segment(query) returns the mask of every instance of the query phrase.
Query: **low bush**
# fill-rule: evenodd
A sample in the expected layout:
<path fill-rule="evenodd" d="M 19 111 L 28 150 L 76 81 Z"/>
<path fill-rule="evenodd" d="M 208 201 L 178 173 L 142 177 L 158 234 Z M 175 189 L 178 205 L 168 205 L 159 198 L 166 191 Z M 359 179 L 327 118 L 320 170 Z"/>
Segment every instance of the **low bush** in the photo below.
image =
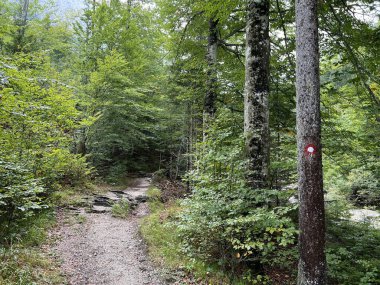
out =
<path fill-rule="evenodd" d="M 88 164 L 85 157 L 71 153 L 67 150 L 63 149 L 55 149 L 44 156 L 41 160 L 41 164 L 39 172 L 38 171 L 39 176 L 43 177 L 45 184 L 49 187 L 53 189 L 55 184 L 70 186 L 79 186 L 85 184 L 88 180 L 93 171 L 93 170 Z"/>
<path fill-rule="evenodd" d="M 330 284 L 348 285 L 355 284 L 361 285 L 380 284 L 380 231 L 369 224 L 340 220 L 329 220 L 327 229 L 327 259 L 329 268 L 328 272 L 330 279 Z"/>
<path fill-rule="evenodd" d="M 380 206 L 380 171 L 379 173 L 380 165 L 380 161 L 375 163 L 370 163 L 366 166 L 358 169 L 352 170 L 348 178 L 348 181 L 350 193 L 349 197 L 356 205 L 361 206 Z"/>
<path fill-rule="evenodd" d="M 46 191 L 46 190 L 40 180 L 33 178 L 33 174 L 24 165 L 11 162 L 0 161 L 0 225 L 2 229 L 0 233 L 0 238 L 4 238 L 10 233 L 13 228 L 17 227 L 17 223 L 29 218 L 39 211 L 47 207 L 42 198 Z"/>
<path fill-rule="evenodd" d="M 124 219 L 128 217 L 131 211 L 131 207 L 130 203 L 126 200 L 120 200 L 112 206 L 112 216 L 120 218 L 124 218 Z"/>
<path fill-rule="evenodd" d="M 152 201 L 160 201 L 162 198 L 162 193 L 160 189 L 156 187 L 150 187 L 147 192 L 147 194 L 148 198 Z"/>

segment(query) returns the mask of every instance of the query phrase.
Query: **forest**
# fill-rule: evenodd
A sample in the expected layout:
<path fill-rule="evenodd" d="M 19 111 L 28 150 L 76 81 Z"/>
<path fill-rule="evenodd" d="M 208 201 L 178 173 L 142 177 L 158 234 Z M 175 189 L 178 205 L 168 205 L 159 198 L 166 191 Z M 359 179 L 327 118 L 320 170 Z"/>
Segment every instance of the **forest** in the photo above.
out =
<path fill-rule="evenodd" d="M 296 0 L 89 0 L 77 1 L 1 0 L 0 5 L 0 285 L 65 284 L 205 284 L 293 284 L 370 285 L 380 284 L 380 4 L 378 0 Z M 70 216 L 73 210 L 90 211 L 89 200 L 131 186 L 132 177 L 149 177 L 146 204 L 150 211 L 141 218 L 132 211 L 142 206 L 123 200 L 112 206 L 112 217 L 129 221 L 138 220 L 138 234 L 143 240 L 153 267 L 166 273 L 163 283 L 117 282 L 96 283 L 67 280 L 57 257 L 49 251 L 62 216 Z M 84 214 L 69 222 L 84 230 L 92 214 Z"/>

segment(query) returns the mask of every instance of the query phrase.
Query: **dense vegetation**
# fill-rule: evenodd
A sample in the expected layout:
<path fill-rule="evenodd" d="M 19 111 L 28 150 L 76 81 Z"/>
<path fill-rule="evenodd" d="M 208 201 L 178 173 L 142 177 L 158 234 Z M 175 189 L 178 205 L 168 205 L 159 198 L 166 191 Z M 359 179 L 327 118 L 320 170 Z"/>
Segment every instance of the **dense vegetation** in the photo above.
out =
<path fill-rule="evenodd" d="M 253 187 L 250 178 L 255 171 L 245 143 L 244 114 L 246 1 L 228 0 L 85 1 L 85 10 L 64 17 L 51 6 L 36 0 L 8 1 L 0 2 L 0 284 L 49 284 L 46 278 L 61 282 L 53 273 L 36 274 L 20 264 L 28 263 L 35 267 L 41 266 L 27 249 L 43 242 L 48 219 L 54 221 L 54 209 L 63 193 L 81 193 L 99 178 L 115 184 L 132 172 L 157 172 L 155 178 L 182 181 L 187 196 L 155 189 L 151 191 L 152 216 L 146 219 L 142 229 L 155 257 L 173 268 L 181 268 L 207 282 L 226 284 L 294 284 L 297 276 L 298 244 L 298 204 L 293 202 L 297 191 L 296 105 L 295 74 L 295 3 L 286 1 L 270 1 L 269 12 L 270 67 L 268 75 L 268 152 L 268 173 L 259 187 Z M 329 284 L 380 284 L 380 232 L 369 224 L 351 222 L 347 211 L 353 207 L 379 208 L 380 203 L 379 117 L 380 99 L 380 37 L 379 6 L 375 0 L 351 1 L 327 1 L 319 3 L 321 103 L 324 187 L 327 215 L 327 255 Z M 126 212 L 118 206 L 114 215 Z"/>

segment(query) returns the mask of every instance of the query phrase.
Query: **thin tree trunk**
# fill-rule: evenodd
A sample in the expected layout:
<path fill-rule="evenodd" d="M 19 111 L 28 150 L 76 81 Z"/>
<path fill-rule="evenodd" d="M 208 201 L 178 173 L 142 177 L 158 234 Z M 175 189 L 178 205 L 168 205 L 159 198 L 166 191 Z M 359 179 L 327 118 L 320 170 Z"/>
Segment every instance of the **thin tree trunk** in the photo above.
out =
<path fill-rule="evenodd" d="M 248 179 L 249 184 L 254 188 L 263 188 L 268 185 L 269 151 L 269 94 L 269 60 L 270 52 L 269 29 L 269 0 L 265 0 L 259 1 L 249 0 L 246 33 L 246 63 L 244 113 L 244 129 L 247 153 L 249 160 L 249 169 L 250 173 Z"/>
<path fill-rule="evenodd" d="M 207 61 L 208 66 L 207 73 L 207 78 L 206 89 L 207 87 L 204 103 L 204 114 L 203 118 L 204 124 L 203 128 L 204 132 L 204 140 L 205 140 L 210 121 L 214 117 L 216 110 L 217 88 L 217 72 L 216 68 L 217 62 L 218 33 L 217 28 L 218 24 L 218 20 L 210 19 L 209 22 L 209 34 L 208 38 Z"/>
<path fill-rule="evenodd" d="M 188 172 L 189 174 L 193 167 L 192 157 L 193 149 L 193 119 L 192 102 L 188 102 L 187 111 L 188 117 L 186 120 L 186 125 L 188 126 L 187 133 L 187 174 Z M 189 194 L 190 192 L 191 186 L 190 181 L 191 180 L 187 179 L 186 184 L 186 189 Z"/>
<path fill-rule="evenodd" d="M 318 40 L 317 0 L 298 0 L 296 4 L 296 51 L 297 55 L 296 80 L 297 102 L 297 135 L 298 157 L 299 192 L 300 207 L 299 212 L 299 225 L 300 229 L 299 242 L 300 258 L 298 272 L 298 285 L 313 284 L 317 285 L 326 284 L 325 231 L 325 221 L 323 187 L 321 132 L 320 103 L 319 53 Z"/>
<path fill-rule="evenodd" d="M 16 21 L 16 26 L 18 26 L 17 34 L 16 35 L 14 45 L 14 52 L 21 52 L 23 47 L 23 42 L 24 40 L 27 23 L 29 7 L 29 0 L 23 0 L 21 1 L 20 2 L 20 13 Z"/>

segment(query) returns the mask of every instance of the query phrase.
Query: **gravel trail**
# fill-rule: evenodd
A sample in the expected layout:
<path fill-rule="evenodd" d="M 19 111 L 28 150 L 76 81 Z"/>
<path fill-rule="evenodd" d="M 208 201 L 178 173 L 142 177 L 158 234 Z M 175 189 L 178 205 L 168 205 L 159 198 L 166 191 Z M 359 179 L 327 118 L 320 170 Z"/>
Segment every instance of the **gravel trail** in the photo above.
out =
<path fill-rule="evenodd" d="M 67 215 L 59 218 L 59 226 L 56 233 L 58 240 L 53 249 L 55 254 L 62 262 L 61 268 L 68 280 L 68 284 L 75 285 L 158 285 L 165 284 L 160 281 L 158 272 L 154 270 L 148 259 L 143 242 L 138 232 L 140 218 L 147 215 L 148 211 L 146 203 L 140 203 L 131 216 L 127 219 L 113 218 L 109 212 L 103 213 L 88 213 L 81 209 L 79 215 L 76 212 L 77 220 L 80 215 L 82 223 L 65 224 L 63 220 L 67 220 Z M 144 195 L 149 186 L 149 180 L 145 178 L 136 179 L 134 187 L 123 190 L 131 195 L 138 196 Z M 75 212 L 68 215 L 75 216 Z"/>

